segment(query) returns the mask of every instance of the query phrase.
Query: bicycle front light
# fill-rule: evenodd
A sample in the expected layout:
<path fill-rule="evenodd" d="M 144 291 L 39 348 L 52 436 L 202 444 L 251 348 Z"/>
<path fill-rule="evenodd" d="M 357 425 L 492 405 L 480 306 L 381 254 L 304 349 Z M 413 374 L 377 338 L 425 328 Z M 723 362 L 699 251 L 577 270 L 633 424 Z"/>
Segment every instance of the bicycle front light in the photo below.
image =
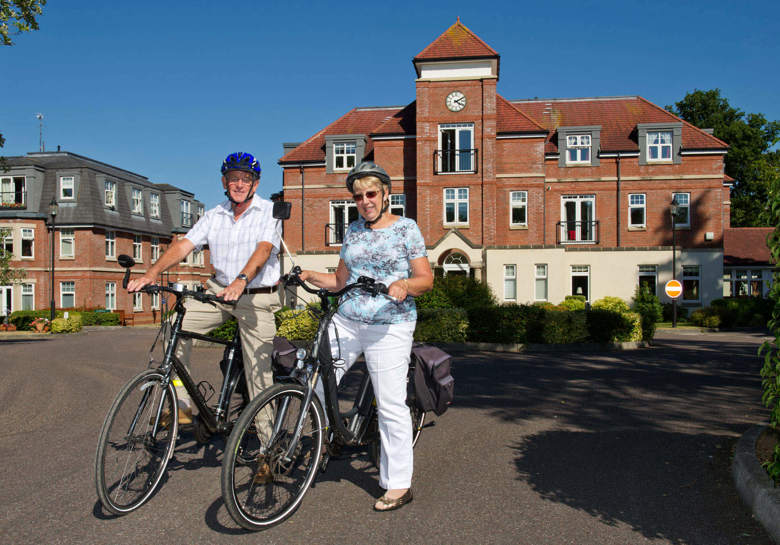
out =
<path fill-rule="evenodd" d="M 296 352 L 296 359 L 301 361 L 305 360 L 305 359 L 307 355 L 307 350 L 304 348 L 299 348 Z"/>

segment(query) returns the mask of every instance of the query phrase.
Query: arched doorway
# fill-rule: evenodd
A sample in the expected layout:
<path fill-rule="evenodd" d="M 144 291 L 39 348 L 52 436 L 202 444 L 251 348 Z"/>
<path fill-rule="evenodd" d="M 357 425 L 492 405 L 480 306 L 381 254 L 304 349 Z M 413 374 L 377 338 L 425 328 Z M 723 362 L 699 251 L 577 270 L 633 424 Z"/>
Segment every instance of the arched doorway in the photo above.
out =
<path fill-rule="evenodd" d="M 444 260 L 442 266 L 444 272 L 444 276 L 450 275 L 471 276 L 471 271 L 468 259 L 464 254 L 457 252 L 451 252 Z"/>

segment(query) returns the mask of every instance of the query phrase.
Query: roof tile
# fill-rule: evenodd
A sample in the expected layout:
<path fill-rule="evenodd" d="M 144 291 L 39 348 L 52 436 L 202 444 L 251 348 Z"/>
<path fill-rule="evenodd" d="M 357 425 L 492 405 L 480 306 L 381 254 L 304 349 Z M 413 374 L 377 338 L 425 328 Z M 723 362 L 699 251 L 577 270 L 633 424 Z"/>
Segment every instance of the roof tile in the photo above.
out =
<path fill-rule="evenodd" d="M 751 265 L 767 266 L 771 264 L 771 255 L 767 243 L 767 237 L 775 229 L 771 227 L 744 227 L 724 229 L 724 265 L 740 265 L 744 266 Z"/>
<path fill-rule="evenodd" d="M 424 60 L 459 58 L 499 57 L 498 53 L 462 24 L 458 18 L 456 22 L 423 50 L 414 58 L 415 61 Z"/>

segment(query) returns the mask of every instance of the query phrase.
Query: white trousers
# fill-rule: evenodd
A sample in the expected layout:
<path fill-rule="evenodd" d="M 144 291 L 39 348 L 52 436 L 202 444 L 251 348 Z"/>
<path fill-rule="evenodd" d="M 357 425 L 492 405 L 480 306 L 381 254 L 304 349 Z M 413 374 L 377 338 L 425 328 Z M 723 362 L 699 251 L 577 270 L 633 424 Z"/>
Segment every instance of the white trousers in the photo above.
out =
<path fill-rule="evenodd" d="M 364 354 L 377 404 L 381 450 L 379 468 L 379 485 L 386 490 L 410 488 L 413 470 L 412 425 L 409 408 L 406 404 L 407 392 L 407 376 L 415 322 L 407 322 L 395 324 L 367 324 L 342 317 L 336 314 L 329 331 L 332 356 L 344 360 L 344 367 L 336 369 L 337 382 L 341 379 L 360 355 Z M 318 381 L 317 394 L 324 403 L 322 381 Z"/>

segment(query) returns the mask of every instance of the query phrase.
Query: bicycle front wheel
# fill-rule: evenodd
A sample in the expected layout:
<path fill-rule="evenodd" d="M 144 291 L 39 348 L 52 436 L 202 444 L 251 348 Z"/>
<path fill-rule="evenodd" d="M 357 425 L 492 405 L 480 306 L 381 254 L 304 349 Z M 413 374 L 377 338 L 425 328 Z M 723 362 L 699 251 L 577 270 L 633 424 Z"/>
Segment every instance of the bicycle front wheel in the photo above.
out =
<path fill-rule="evenodd" d="M 104 421 L 98 442 L 95 465 L 96 487 L 100 502 L 111 513 L 121 515 L 135 510 L 151 497 L 163 476 L 174 449 L 177 430 L 176 394 L 172 385 L 163 386 L 164 376 L 157 370 L 148 370 L 139 374 L 124 386 L 115 399 Z"/>
<path fill-rule="evenodd" d="M 314 396 L 307 411 L 303 414 L 306 389 L 299 384 L 277 384 L 265 390 L 244 409 L 230 436 L 226 446 L 221 475 L 222 494 L 227 510 L 236 523 L 249 530 L 260 530 L 280 523 L 295 512 L 316 475 L 320 460 L 323 441 L 323 413 L 319 400 Z M 299 437 L 295 439 L 296 426 L 302 419 L 302 426 Z"/>

